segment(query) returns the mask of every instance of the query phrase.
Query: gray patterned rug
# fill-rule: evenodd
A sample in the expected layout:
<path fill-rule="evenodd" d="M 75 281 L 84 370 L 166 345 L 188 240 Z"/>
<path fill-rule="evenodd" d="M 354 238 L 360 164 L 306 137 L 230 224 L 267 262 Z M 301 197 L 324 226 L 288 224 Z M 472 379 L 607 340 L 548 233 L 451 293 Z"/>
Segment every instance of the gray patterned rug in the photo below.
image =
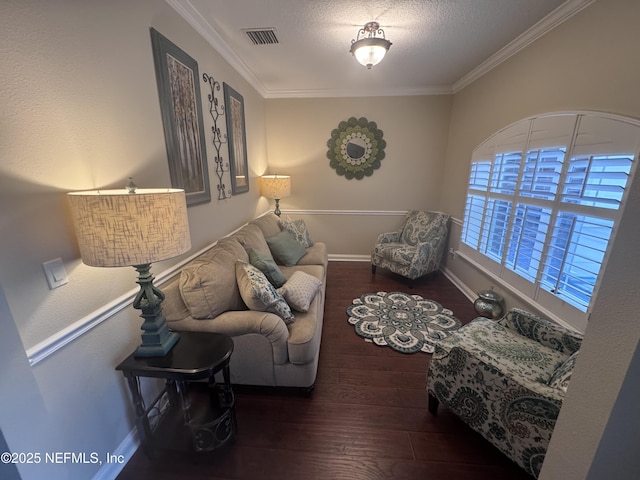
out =
<path fill-rule="evenodd" d="M 461 322 L 454 316 L 452 311 L 444 308 L 439 303 L 421 297 L 400 292 L 379 292 L 365 294 L 354 300 L 347 310 L 348 320 L 355 328 L 355 332 L 366 340 L 382 346 L 386 346 L 403 353 L 413 353 L 418 352 L 433 353 L 438 340 L 442 339 L 461 326 Z"/>

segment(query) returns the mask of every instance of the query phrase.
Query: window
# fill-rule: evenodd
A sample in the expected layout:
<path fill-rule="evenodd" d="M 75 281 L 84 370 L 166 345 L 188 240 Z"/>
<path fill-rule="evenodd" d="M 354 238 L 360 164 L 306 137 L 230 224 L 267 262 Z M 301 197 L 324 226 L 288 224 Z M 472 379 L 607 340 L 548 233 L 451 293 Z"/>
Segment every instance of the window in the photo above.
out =
<path fill-rule="evenodd" d="M 558 114 L 523 120 L 494 135 L 475 150 L 472 159 L 461 239 L 461 251 L 504 281 L 554 313 L 566 317 L 568 308 L 573 316 L 585 320 L 597 291 L 598 284 L 624 203 L 625 190 L 630 183 L 640 147 L 640 124 L 617 117 L 591 114 Z"/>

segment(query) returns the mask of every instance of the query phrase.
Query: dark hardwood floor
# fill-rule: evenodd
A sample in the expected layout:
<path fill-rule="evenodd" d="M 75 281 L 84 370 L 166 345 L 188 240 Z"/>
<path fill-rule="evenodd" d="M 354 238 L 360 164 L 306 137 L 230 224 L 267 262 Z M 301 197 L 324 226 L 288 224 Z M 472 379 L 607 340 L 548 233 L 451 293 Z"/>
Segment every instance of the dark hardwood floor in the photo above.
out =
<path fill-rule="evenodd" d="M 420 280 L 410 290 L 400 277 L 380 269 L 373 277 L 368 263 L 333 262 L 329 263 L 323 334 L 316 388 L 310 398 L 290 390 L 236 388 L 236 409 L 239 428 L 235 444 L 214 452 L 199 454 L 164 450 L 155 461 L 148 460 L 140 448 L 118 476 L 119 480 L 174 479 L 312 480 L 316 479 L 347 480 L 399 479 L 463 480 L 528 480 L 532 478 L 456 417 L 441 406 L 437 417 L 428 413 L 425 380 L 430 355 L 420 353 L 408 355 L 369 343 L 358 337 L 347 321 L 345 308 L 362 293 L 382 291 L 404 291 L 435 300 L 451 310 L 465 324 L 476 316 L 471 302 L 439 272 Z"/>

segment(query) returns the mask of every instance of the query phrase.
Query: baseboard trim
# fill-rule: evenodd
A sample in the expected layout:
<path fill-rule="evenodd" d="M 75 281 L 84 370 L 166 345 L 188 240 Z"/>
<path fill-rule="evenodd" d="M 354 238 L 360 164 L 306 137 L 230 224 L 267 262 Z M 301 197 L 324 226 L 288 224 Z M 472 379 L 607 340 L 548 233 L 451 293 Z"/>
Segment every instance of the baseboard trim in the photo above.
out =
<path fill-rule="evenodd" d="M 97 473 L 93 476 L 93 480 L 111 480 L 115 479 L 135 453 L 140 445 L 139 437 L 136 428 L 130 431 L 114 452 L 110 453 L 114 458 L 118 458 L 118 461 L 107 463 L 103 462 Z"/>
<path fill-rule="evenodd" d="M 450 270 L 445 267 L 440 269 L 444 276 L 451 281 L 457 289 L 463 293 L 469 300 L 473 302 L 477 298 L 477 294 L 464 283 Z"/>
<path fill-rule="evenodd" d="M 329 261 L 344 262 L 370 262 L 371 258 L 370 255 L 343 254 L 329 254 L 328 258 Z"/>

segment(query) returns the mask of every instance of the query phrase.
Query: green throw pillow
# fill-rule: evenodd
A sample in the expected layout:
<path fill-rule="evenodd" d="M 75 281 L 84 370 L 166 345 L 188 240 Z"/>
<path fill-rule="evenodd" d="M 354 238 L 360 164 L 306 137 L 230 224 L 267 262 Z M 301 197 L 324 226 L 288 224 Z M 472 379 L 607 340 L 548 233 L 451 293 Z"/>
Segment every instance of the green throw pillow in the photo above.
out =
<path fill-rule="evenodd" d="M 279 288 L 285 284 L 286 278 L 275 262 L 272 256 L 250 248 L 249 253 L 249 258 L 250 264 L 254 266 L 260 270 L 274 287 Z"/>
<path fill-rule="evenodd" d="M 291 233 L 286 230 L 282 230 L 281 232 L 274 236 L 266 238 L 267 243 L 275 260 L 281 264 L 287 266 L 294 266 L 307 252 L 303 245 L 298 242 Z"/>

